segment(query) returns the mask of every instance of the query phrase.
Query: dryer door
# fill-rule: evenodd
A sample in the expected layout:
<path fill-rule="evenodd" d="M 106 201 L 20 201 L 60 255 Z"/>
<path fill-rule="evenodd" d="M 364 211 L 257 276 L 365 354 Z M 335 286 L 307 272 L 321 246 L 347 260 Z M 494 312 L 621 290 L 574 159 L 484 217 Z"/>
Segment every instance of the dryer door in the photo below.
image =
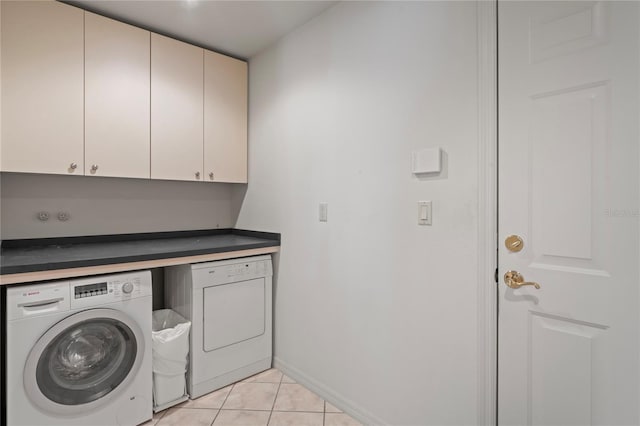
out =
<path fill-rule="evenodd" d="M 265 334 L 265 307 L 266 291 L 264 278 L 207 287 L 203 289 L 203 329 L 203 351 L 209 352 L 252 339 Z"/>
<path fill-rule="evenodd" d="M 113 390 L 125 388 L 135 376 L 140 367 L 145 348 L 143 336 L 139 326 L 125 314 L 120 311 L 109 309 L 89 309 L 75 314 L 62 320 L 47 331 L 38 341 L 31 351 L 26 362 L 24 373 L 24 381 L 28 396 L 43 411 L 58 415 L 69 416 L 83 415 L 106 404 L 118 393 Z"/>

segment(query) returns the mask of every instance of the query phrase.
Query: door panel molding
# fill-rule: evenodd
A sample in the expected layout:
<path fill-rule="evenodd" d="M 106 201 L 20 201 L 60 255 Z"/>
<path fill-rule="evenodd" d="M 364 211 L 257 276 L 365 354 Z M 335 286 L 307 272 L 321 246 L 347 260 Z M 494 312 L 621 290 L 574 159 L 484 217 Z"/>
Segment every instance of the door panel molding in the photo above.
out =
<path fill-rule="evenodd" d="M 605 210 L 607 194 L 612 190 L 607 180 L 607 153 L 610 148 L 609 125 L 607 107 L 611 103 L 609 81 L 605 80 L 565 88 L 531 96 L 529 150 L 529 233 L 532 237 L 530 246 L 532 262 L 537 268 L 610 277 L 609 256 L 609 231 L 605 217 L 600 213 Z M 569 191 L 573 194 L 571 198 L 565 196 Z"/>
<path fill-rule="evenodd" d="M 529 20 L 530 44 L 530 64 L 561 56 L 569 55 L 575 52 L 590 48 L 607 42 L 609 30 L 609 6 L 607 2 L 600 1 L 581 4 L 577 2 L 555 15 L 546 16 L 542 19 L 533 19 Z"/>
<path fill-rule="evenodd" d="M 592 341 L 603 329 L 579 324 L 568 318 L 554 318 L 538 315 L 530 310 L 528 321 L 530 338 L 529 342 L 528 373 L 529 378 L 528 397 L 528 425 L 562 424 L 567 425 L 591 425 L 592 367 L 593 348 Z M 566 381 L 567 376 L 572 378 L 571 382 Z M 571 394 L 570 398 L 562 397 Z"/>

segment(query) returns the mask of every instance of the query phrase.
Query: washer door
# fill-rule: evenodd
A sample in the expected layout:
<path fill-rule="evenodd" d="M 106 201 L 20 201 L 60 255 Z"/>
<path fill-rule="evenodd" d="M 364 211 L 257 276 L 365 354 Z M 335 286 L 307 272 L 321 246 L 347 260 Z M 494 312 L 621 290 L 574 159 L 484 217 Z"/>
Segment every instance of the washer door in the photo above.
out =
<path fill-rule="evenodd" d="M 24 376 L 25 389 L 30 399 L 43 411 L 61 416 L 79 416 L 103 406 L 119 394 L 113 390 L 124 389 L 138 372 L 144 353 L 144 338 L 138 325 L 129 317 L 120 311 L 109 309 L 90 309 L 73 315 L 62 320 L 47 331 L 38 341 L 31 351 L 25 365 Z"/>

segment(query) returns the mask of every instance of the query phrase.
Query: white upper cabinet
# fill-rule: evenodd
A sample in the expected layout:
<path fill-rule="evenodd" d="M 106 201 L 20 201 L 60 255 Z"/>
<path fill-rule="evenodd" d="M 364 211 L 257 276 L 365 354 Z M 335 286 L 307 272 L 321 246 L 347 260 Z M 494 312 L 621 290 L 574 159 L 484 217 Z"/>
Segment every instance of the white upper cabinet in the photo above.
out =
<path fill-rule="evenodd" d="M 55 1 L 5 1 L 1 1 L 1 134 L 0 167 L 1 171 L 217 182 L 247 183 L 247 63 L 101 16 Z"/>
<path fill-rule="evenodd" d="M 205 181 L 247 183 L 247 176 L 247 63 L 233 58 L 209 51 L 205 51 L 204 65 L 204 161 Z"/>
<path fill-rule="evenodd" d="M 91 13 L 85 13 L 85 174 L 89 176 L 109 176 L 143 178 L 150 178 L 150 32 Z"/>
<path fill-rule="evenodd" d="M 54 1 L 1 1 L 2 11 L 2 112 L 1 167 L 3 171 L 63 174 L 83 174 L 83 97 L 84 75 L 83 47 L 84 41 L 83 26 L 84 12 L 80 9 Z"/>
<path fill-rule="evenodd" d="M 203 49 L 153 33 L 151 39 L 151 178 L 194 181 L 203 180 Z"/>

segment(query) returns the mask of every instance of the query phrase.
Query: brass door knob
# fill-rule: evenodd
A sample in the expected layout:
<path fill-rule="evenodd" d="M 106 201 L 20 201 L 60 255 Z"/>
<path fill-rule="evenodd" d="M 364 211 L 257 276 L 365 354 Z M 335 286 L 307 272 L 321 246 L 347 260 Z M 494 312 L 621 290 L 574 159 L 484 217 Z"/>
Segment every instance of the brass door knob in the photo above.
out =
<path fill-rule="evenodd" d="M 524 241 L 523 240 L 520 236 L 516 235 L 509 235 L 505 240 L 505 245 L 508 250 L 512 252 L 519 252 L 523 249 L 524 245 Z"/>
<path fill-rule="evenodd" d="M 524 281 L 524 278 L 519 272 L 510 270 L 505 273 L 504 278 L 504 282 L 509 288 L 517 289 L 523 286 L 532 286 L 536 288 L 536 289 L 540 289 L 540 285 L 535 282 L 528 282 Z"/>

